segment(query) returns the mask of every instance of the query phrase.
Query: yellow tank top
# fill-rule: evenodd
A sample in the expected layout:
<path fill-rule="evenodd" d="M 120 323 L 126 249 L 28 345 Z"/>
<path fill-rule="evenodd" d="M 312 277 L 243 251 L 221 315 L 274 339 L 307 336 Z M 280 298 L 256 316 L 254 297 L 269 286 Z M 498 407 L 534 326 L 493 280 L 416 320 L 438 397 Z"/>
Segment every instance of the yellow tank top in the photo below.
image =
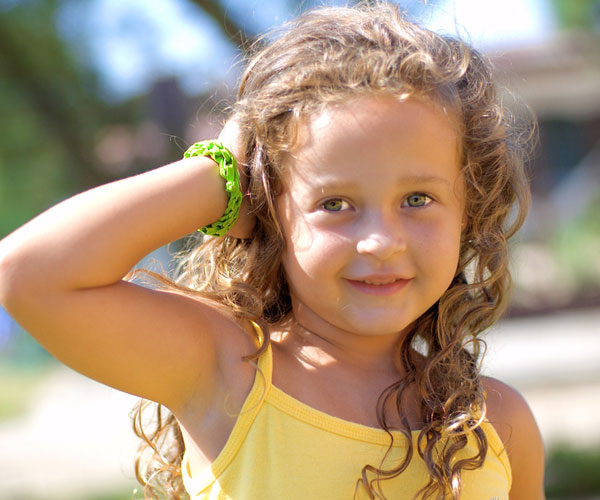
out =
<path fill-rule="evenodd" d="M 369 499 L 363 485 L 354 493 L 363 468 L 367 463 L 379 467 L 389 445 L 390 438 L 384 430 L 347 421 L 314 409 L 290 396 L 271 384 L 272 366 L 272 352 L 270 346 L 259 359 L 257 375 L 226 445 L 211 466 L 201 470 L 192 470 L 185 454 L 182 463 L 182 470 L 184 486 L 192 499 L 213 500 L 336 500 Z M 503 444 L 492 425 L 485 421 L 482 426 L 487 436 L 489 445 L 486 459 L 482 469 L 463 472 L 461 500 L 507 500 L 511 482 L 511 469 Z M 390 500 L 412 500 L 414 496 L 428 481 L 428 471 L 416 452 L 408 468 L 396 478 L 383 480 L 380 484 L 384 494 Z M 404 437 L 394 431 L 395 443 L 384 464 L 386 468 L 399 464 L 405 453 Z M 470 440 L 463 456 L 474 456 L 476 448 Z M 412 434 L 416 450 L 417 431 Z"/>

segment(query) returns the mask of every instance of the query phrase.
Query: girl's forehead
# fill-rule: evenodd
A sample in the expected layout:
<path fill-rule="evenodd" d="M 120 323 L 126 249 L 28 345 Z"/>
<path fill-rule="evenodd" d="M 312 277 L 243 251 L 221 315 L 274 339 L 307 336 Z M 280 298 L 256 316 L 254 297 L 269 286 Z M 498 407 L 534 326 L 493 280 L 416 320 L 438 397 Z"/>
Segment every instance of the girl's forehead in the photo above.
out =
<path fill-rule="evenodd" d="M 383 94 L 375 94 L 353 97 L 346 100 L 325 105 L 315 113 L 301 117 L 297 125 L 297 137 L 291 152 L 297 153 L 318 143 L 326 145 L 351 137 L 357 139 L 368 136 L 367 132 L 374 130 L 386 131 L 392 128 L 398 132 L 405 130 L 412 130 L 416 126 L 426 124 L 442 125 L 455 142 L 459 139 L 462 127 L 457 113 L 427 97 L 423 97 Z"/>
<path fill-rule="evenodd" d="M 329 104 L 317 113 L 300 118 L 296 129 L 297 135 L 293 148 L 283 157 L 283 163 L 287 170 L 295 164 L 298 159 L 310 160 L 310 155 L 325 154 L 329 151 L 339 153 L 360 149 L 372 150 L 379 147 L 401 146 L 409 136 L 418 136 L 417 132 L 422 132 L 418 138 L 434 140 L 447 144 L 451 144 L 459 153 L 461 144 L 460 124 L 456 114 L 430 100 L 415 97 L 401 98 L 390 95 L 359 96 L 340 103 Z"/>
<path fill-rule="evenodd" d="M 458 178 L 460 169 L 459 133 L 453 120 L 447 116 L 443 109 L 430 102 L 412 98 L 400 100 L 390 95 L 355 99 L 340 104 L 328 106 L 320 112 L 303 120 L 299 127 L 296 145 L 284 158 L 284 185 L 298 181 L 311 185 L 317 181 L 325 181 L 329 178 L 341 181 L 360 180 L 366 182 L 374 175 L 380 176 L 384 170 L 392 178 L 444 177 L 451 182 Z"/>

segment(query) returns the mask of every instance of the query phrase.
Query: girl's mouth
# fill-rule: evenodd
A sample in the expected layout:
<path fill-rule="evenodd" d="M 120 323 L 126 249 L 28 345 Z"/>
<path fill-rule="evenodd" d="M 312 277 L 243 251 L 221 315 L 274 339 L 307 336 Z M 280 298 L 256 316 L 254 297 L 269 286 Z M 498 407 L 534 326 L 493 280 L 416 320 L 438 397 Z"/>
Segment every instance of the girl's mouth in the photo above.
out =
<path fill-rule="evenodd" d="M 393 295 L 401 290 L 410 283 L 411 279 L 395 278 L 390 279 L 356 279 L 358 280 L 350 279 L 346 280 L 353 288 L 361 292 L 369 295 L 386 296 Z"/>

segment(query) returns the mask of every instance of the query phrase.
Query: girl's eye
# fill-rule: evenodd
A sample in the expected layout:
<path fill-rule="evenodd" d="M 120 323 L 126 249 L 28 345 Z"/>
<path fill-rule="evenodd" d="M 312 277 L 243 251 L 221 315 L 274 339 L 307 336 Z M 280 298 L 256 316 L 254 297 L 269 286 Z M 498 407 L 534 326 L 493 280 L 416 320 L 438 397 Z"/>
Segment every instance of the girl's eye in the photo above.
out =
<path fill-rule="evenodd" d="M 428 195 L 421 193 L 414 193 L 407 197 L 403 205 L 413 208 L 422 207 L 427 205 L 433 200 Z"/>
<path fill-rule="evenodd" d="M 348 203 L 341 199 L 331 199 L 326 201 L 322 204 L 322 208 L 327 211 L 336 212 L 348 208 Z"/>

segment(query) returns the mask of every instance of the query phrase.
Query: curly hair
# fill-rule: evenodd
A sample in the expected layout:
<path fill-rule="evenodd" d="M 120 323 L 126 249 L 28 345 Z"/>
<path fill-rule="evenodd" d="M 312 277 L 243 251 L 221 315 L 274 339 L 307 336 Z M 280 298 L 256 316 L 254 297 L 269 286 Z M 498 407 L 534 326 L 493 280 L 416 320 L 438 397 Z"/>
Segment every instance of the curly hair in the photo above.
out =
<path fill-rule="evenodd" d="M 282 159 L 296 144 L 299 123 L 330 105 L 365 95 L 384 94 L 403 99 L 410 97 L 430 101 L 454 117 L 461 139 L 461 168 L 466 188 L 465 224 L 456 274 L 450 286 L 434 305 L 412 324 L 397 348 L 396 360 L 409 374 L 386 389 L 378 398 L 377 413 L 380 426 L 390 432 L 384 409 L 392 401 L 401 418 L 408 451 L 402 464 L 388 470 L 381 464 L 365 464 L 358 482 L 364 484 L 371 498 L 385 498 L 380 483 L 405 471 L 416 452 L 427 466 L 431 480 L 416 496 L 425 499 L 459 498 L 461 471 L 482 467 L 487 451 L 487 438 L 480 426 L 486 414 L 485 396 L 479 371 L 483 342 L 478 335 L 497 320 L 506 307 L 511 280 L 508 268 L 507 241 L 523 223 L 530 198 L 524 165 L 535 137 L 534 121 L 528 118 L 520 125 L 503 103 L 493 78 L 491 63 L 474 49 L 454 37 L 438 35 L 405 19 L 396 5 L 384 3 L 364 4 L 352 7 L 322 8 L 306 13 L 255 43 L 240 84 L 238 97 L 231 114 L 240 125 L 250 179 L 249 191 L 257 221 L 252 238 L 244 241 L 228 237 L 193 243 L 181 263 L 176 283 L 163 279 L 164 285 L 204 296 L 232 309 L 239 318 L 256 320 L 265 330 L 291 311 L 291 301 L 281 258 L 284 242 L 274 202 L 282 189 Z M 414 450 L 409 422 L 403 418 L 408 387 L 417 387 L 424 426 L 420 431 Z M 167 481 L 176 484 L 182 448 L 175 442 L 175 452 L 165 454 L 149 439 L 162 468 L 148 468 L 149 474 L 163 470 L 171 455 L 172 475 Z M 470 436 L 478 449 L 473 457 L 457 459 Z M 263 344 L 251 359 L 256 359 L 269 345 L 267 334 Z M 180 488 L 172 487 L 170 498 L 180 498 Z M 155 435 L 176 424 L 172 418 Z M 417 352 L 424 356 L 425 362 L 417 362 Z"/>

